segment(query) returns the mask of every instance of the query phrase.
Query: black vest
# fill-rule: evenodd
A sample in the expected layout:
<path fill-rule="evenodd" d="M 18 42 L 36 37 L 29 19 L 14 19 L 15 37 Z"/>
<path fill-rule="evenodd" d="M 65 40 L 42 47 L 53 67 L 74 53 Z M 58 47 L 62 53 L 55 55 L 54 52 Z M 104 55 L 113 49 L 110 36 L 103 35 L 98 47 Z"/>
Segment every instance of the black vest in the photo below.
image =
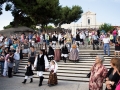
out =
<path fill-rule="evenodd" d="M 43 54 L 40 58 L 39 56 L 38 54 L 37 65 L 36 71 L 45 71 L 45 63 L 44 56 Z"/>

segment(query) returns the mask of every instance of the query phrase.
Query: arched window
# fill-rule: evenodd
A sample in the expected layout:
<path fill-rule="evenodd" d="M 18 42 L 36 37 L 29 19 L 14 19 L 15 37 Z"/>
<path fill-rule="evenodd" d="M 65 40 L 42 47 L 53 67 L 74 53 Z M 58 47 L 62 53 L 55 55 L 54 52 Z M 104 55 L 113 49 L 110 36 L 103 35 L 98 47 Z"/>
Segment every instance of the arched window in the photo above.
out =
<path fill-rule="evenodd" d="M 90 25 L 90 19 L 88 19 L 88 25 Z"/>

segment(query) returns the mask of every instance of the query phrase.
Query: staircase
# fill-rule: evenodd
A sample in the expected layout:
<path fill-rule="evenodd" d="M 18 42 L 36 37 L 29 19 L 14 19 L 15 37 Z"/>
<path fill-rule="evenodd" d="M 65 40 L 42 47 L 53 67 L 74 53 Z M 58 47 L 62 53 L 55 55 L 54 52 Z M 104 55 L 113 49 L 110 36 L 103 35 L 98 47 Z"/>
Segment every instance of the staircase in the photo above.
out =
<path fill-rule="evenodd" d="M 71 62 L 67 60 L 67 63 L 65 63 L 61 60 L 62 61 L 58 62 L 58 68 L 59 68 L 57 72 L 58 78 L 58 80 L 67 81 L 71 81 L 84 82 L 88 82 L 89 80 L 90 79 L 85 76 L 90 72 L 91 65 L 92 66 L 95 61 L 95 59 L 96 55 L 101 54 L 99 55 L 104 55 L 105 61 L 104 60 L 104 64 L 109 70 L 110 66 L 110 61 L 111 59 L 114 55 L 114 50 L 111 50 L 111 56 L 108 57 L 106 54 L 105 56 L 103 50 L 80 50 L 79 56 L 80 58 L 79 62 L 75 63 Z M 20 77 L 24 77 L 25 73 L 26 70 L 24 68 L 27 63 L 27 60 L 29 59 L 25 58 L 24 58 L 20 64 L 19 71 L 20 73 L 15 74 L 14 76 Z M 44 75 L 45 79 L 48 79 L 49 75 L 49 72 L 44 72 Z M 36 76 L 36 71 L 34 71 L 34 78 L 38 78 L 37 74 Z"/>

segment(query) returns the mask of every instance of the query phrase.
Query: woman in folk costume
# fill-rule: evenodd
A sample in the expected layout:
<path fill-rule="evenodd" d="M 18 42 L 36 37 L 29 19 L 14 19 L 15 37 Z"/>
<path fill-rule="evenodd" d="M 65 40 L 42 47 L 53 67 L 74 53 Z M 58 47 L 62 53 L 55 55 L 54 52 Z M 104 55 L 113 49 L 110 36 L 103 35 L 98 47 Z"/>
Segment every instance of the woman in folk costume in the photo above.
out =
<path fill-rule="evenodd" d="M 65 40 L 69 53 L 70 51 L 72 40 L 71 34 L 67 32 L 65 36 L 64 35 L 65 38 Z M 64 44 L 65 44 L 65 43 L 64 42 Z"/>
<path fill-rule="evenodd" d="M 44 71 L 49 68 L 49 63 L 47 58 L 45 54 L 44 56 L 44 50 L 40 50 L 39 55 L 38 53 L 38 57 L 37 55 L 34 63 L 34 66 L 37 72 L 37 75 L 40 77 L 39 86 L 42 86 L 43 78 L 44 80 L 43 73 Z"/>
<path fill-rule="evenodd" d="M 79 51 L 76 44 L 73 44 L 71 49 L 70 50 L 69 60 L 74 61 L 75 62 L 79 60 Z"/>
<path fill-rule="evenodd" d="M 56 74 L 58 67 L 58 66 L 55 60 L 52 60 L 50 64 L 50 69 L 49 67 L 50 74 L 49 75 L 48 86 L 51 86 L 59 84 L 58 83 L 57 78 L 57 74 Z"/>
<path fill-rule="evenodd" d="M 28 58 L 29 58 L 28 61 L 30 61 L 32 65 L 34 64 L 36 53 L 34 46 L 31 46 L 30 49 L 30 53 L 29 51 Z"/>
<path fill-rule="evenodd" d="M 53 60 L 54 56 L 54 49 L 50 46 L 49 45 L 48 56 L 49 61 Z"/>
<path fill-rule="evenodd" d="M 66 45 L 64 45 L 61 50 L 61 56 L 64 62 L 66 63 L 66 59 L 68 56 L 68 49 Z"/>
<path fill-rule="evenodd" d="M 32 70 L 33 70 L 32 65 L 30 61 L 28 61 L 28 63 L 25 67 L 26 70 L 25 77 L 24 81 L 21 83 L 25 84 L 28 78 L 30 78 L 30 83 L 34 82 L 33 81 L 33 76 L 34 74 Z"/>
<path fill-rule="evenodd" d="M 60 52 L 60 46 L 57 42 L 55 49 L 54 56 L 55 54 L 54 59 L 55 61 L 59 62 L 60 60 L 61 55 Z"/>
<path fill-rule="evenodd" d="M 45 54 L 48 58 L 47 51 L 47 46 L 45 42 L 43 44 L 43 48 L 42 48 L 44 51 L 44 56 Z"/>

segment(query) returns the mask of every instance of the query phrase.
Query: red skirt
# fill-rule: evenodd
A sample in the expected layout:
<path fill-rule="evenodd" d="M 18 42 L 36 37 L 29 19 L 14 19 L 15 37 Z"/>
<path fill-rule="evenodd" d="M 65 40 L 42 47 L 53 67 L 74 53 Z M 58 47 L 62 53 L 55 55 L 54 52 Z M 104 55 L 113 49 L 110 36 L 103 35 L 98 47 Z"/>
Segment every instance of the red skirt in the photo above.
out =
<path fill-rule="evenodd" d="M 55 53 L 54 60 L 58 62 L 60 61 L 60 55 L 61 57 L 60 50 L 61 49 L 55 49 Z"/>

